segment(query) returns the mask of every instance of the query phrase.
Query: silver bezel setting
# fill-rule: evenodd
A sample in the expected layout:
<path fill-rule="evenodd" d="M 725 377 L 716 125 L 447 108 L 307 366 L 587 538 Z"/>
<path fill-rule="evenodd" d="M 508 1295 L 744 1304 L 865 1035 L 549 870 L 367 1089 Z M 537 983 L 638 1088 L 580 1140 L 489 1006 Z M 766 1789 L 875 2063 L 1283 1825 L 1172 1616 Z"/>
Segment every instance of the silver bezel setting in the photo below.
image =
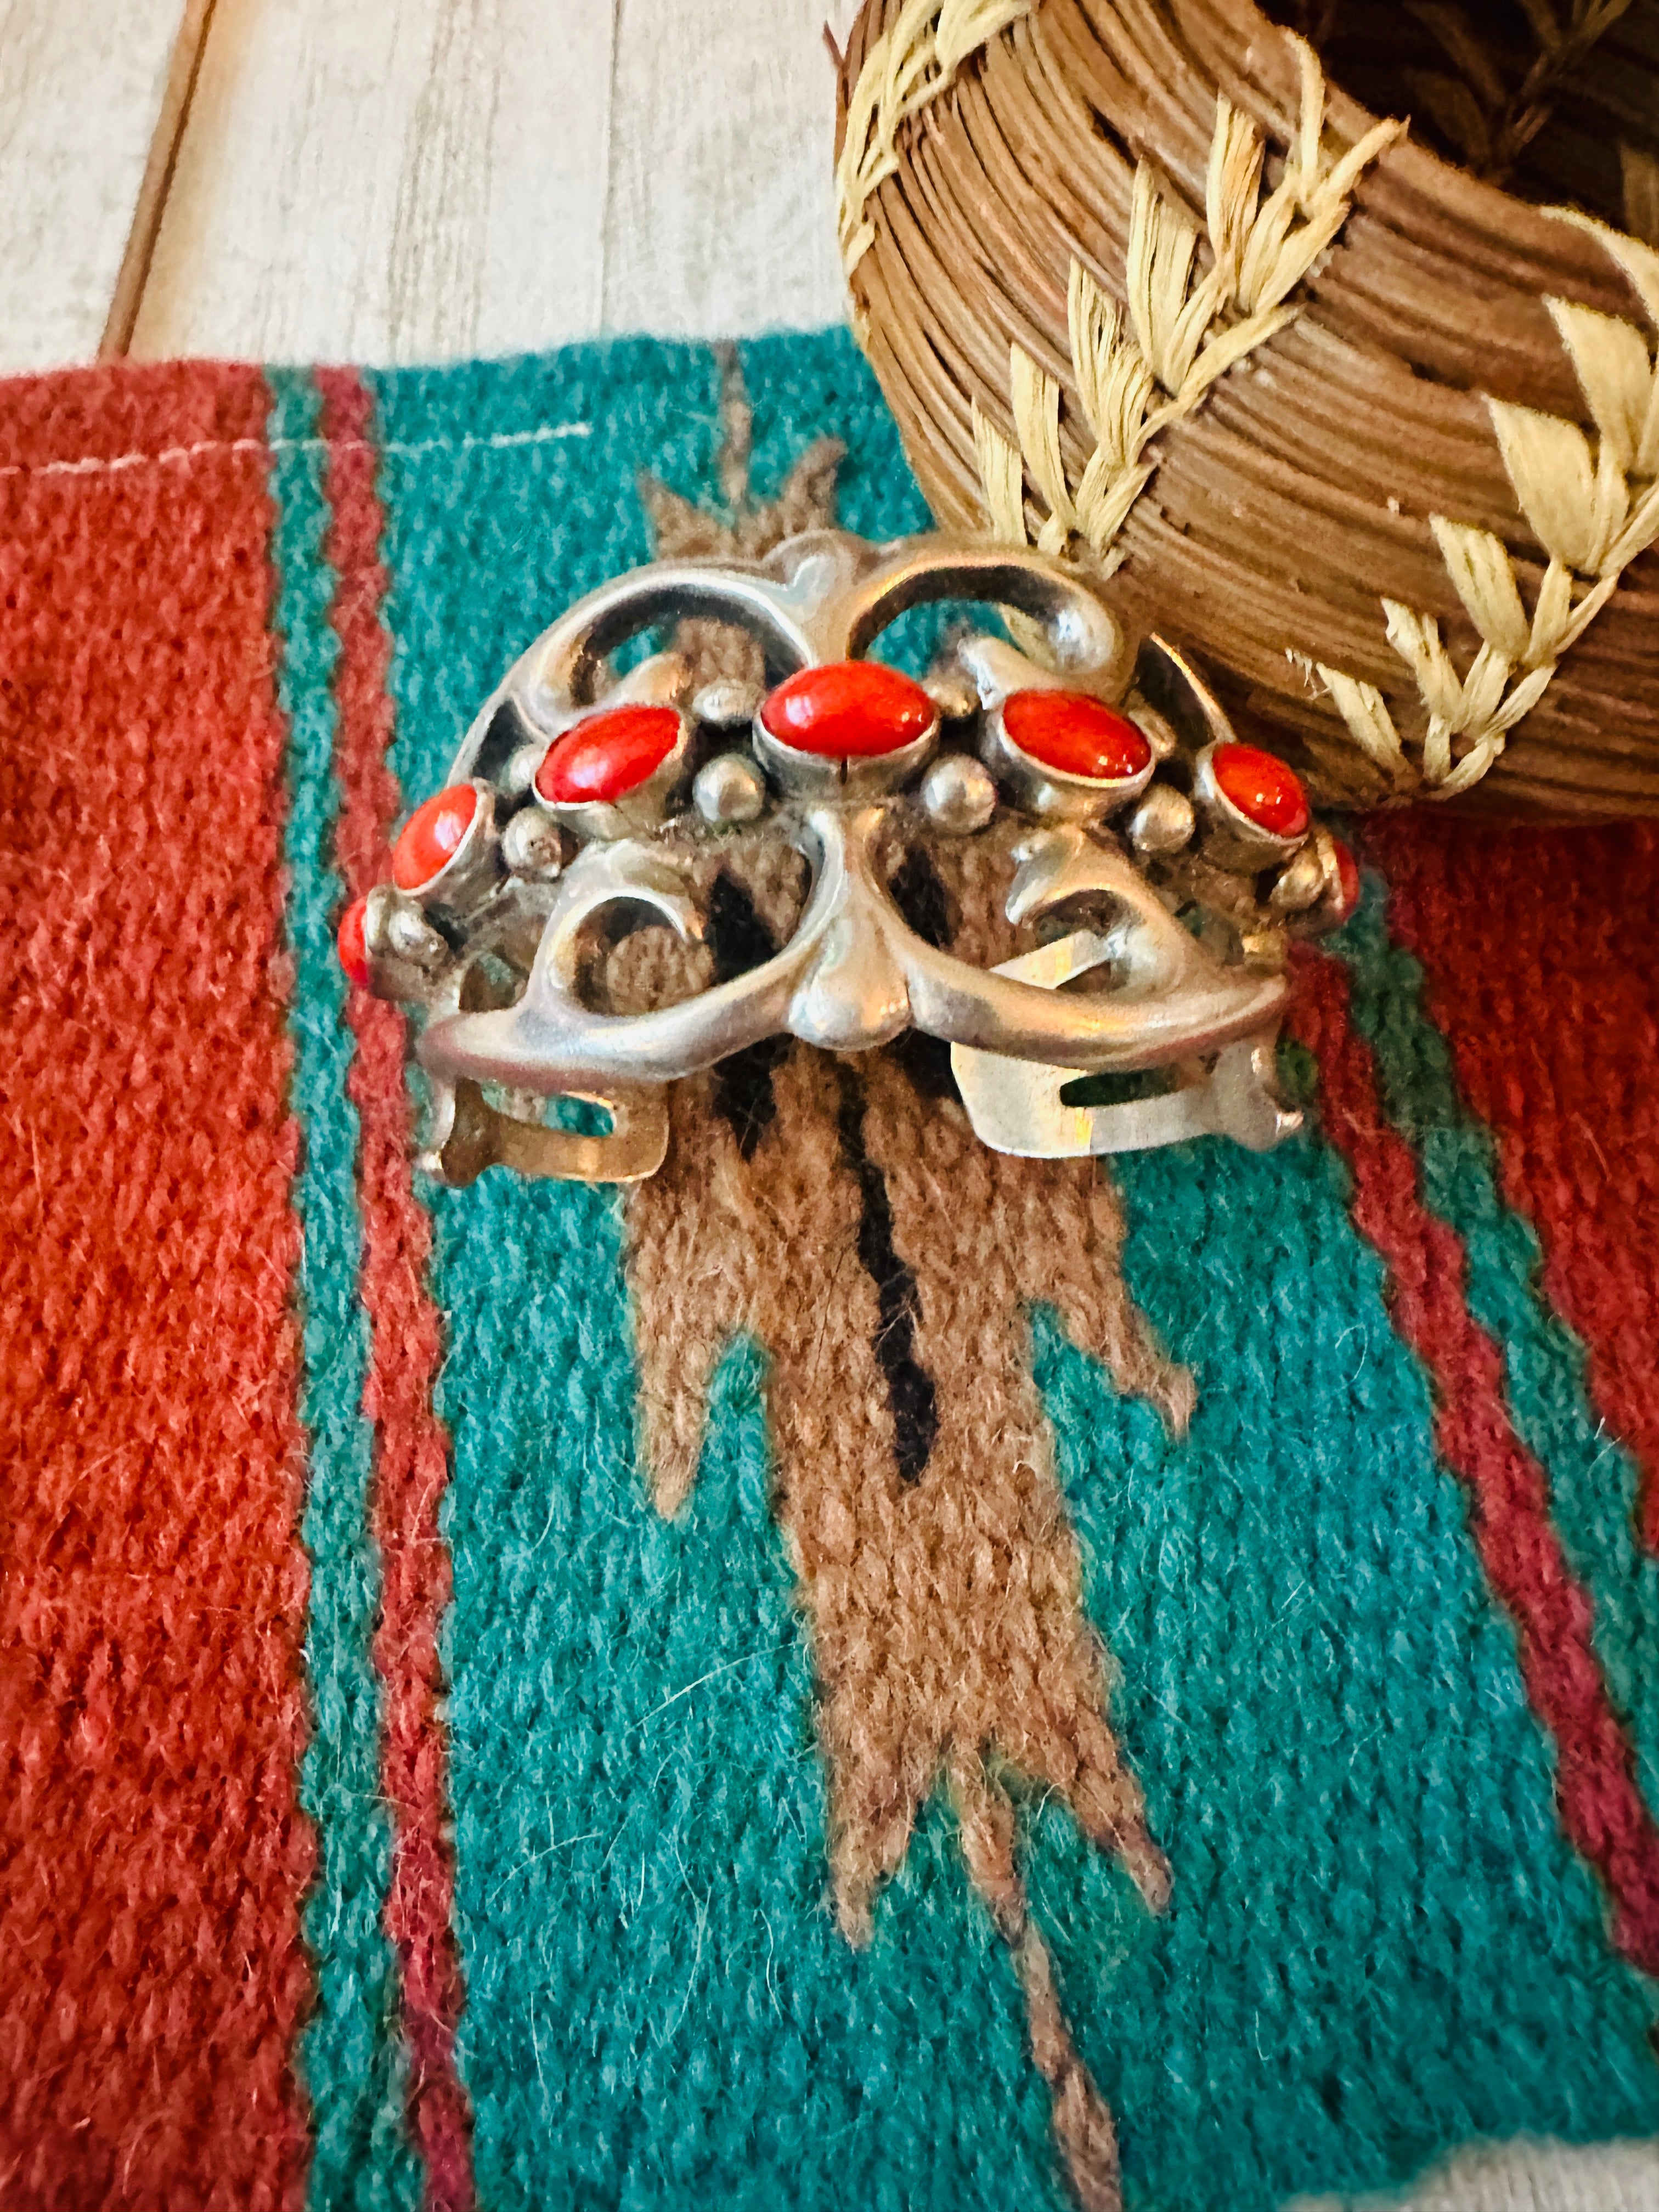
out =
<path fill-rule="evenodd" d="M 1224 868 L 1261 871 L 1288 860 L 1299 852 L 1311 833 L 1312 822 L 1295 836 L 1281 836 L 1256 823 L 1232 801 L 1217 782 L 1213 757 L 1223 744 L 1238 742 L 1231 738 L 1212 741 L 1198 756 L 1194 770 L 1194 799 L 1206 825 L 1204 850 L 1212 864 Z"/>
<path fill-rule="evenodd" d="M 1147 763 L 1135 775 L 1120 779 L 1091 778 L 1054 769 L 1025 750 L 1008 733 L 1004 715 L 1012 691 L 1000 699 L 983 717 L 982 753 L 988 766 L 1019 803 L 1040 819 L 1089 823 L 1106 820 L 1145 793 L 1152 780 L 1159 763 L 1149 738 Z"/>
<path fill-rule="evenodd" d="M 751 733 L 754 751 L 776 789 L 793 797 L 840 796 L 868 799 L 885 796 L 903 787 L 926 766 L 938 745 L 941 720 L 936 707 L 932 723 L 921 737 L 887 753 L 865 756 L 842 756 L 806 752 L 775 737 L 763 724 L 764 701 L 753 717 Z"/>
<path fill-rule="evenodd" d="M 455 850 L 434 874 L 416 885 L 396 886 L 405 896 L 426 905 L 463 907 L 496 882 L 502 870 L 495 839 L 496 794 L 490 783 L 475 777 L 456 777 L 446 789 L 465 783 L 474 792 L 477 802 L 469 824 Z"/>
<path fill-rule="evenodd" d="M 655 700 L 607 701 L 598 702 L 586 714 L 573 720 L 550 741 L 530 786 L 532 799 L 556 821 L 584 839 L 612 840 L 659 827 L 687 777 L 693 726 L 686 714 L 672 702 Z M 542 794 L 538 779 L 548 756 L 555 748 L 608 714 L 640 709 L 675 713 L 678 726 L 674 744 L 648 776 L 623 796 L 615 800 L 556 801 Z"/>

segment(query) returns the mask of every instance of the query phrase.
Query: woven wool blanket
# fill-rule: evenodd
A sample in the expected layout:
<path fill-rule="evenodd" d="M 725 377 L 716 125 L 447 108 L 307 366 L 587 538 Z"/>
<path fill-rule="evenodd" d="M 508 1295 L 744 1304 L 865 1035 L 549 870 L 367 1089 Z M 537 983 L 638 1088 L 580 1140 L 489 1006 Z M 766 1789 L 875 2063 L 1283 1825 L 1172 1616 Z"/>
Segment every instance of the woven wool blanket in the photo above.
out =
<path fill-rule="evenodd" d="M 733 367 L 708 349 L 635 342 L 496 366 L 378 374 L 186 366 L 85 372 L 0 386 L 3 1577 L 0 2199 L 8 2208 L 319 2208 L 1066 2207 L 1237 2212 L 1413 2188 L 1422 2206 L 1652 2206 L 1659 2198 L 1659 896 L 1653 829 L 1486 834 L 1427 813 L 1357 825 L 1365 890 L 1355 919 L 1304 963 L 1283 1065 L 1309 1128 L 1263 1158 L 1212 1139 L 1097 1168 L 988 1155 L 917 1056 L 775 1054 L 743 1087 L 681 1085 L 669 1166 L 635 1195 L 488 1175 L 452 1193 L 416 1173 L 401 1013 L 347 991 L 331 933 L 505 665 L 574 596 L 673 542 L 752 544 L 827 511 L 875 537 L 926 520 L 892 428 L 848 338 L 836 333 L 743 347 L 750 410 L 732 434 Z"/>

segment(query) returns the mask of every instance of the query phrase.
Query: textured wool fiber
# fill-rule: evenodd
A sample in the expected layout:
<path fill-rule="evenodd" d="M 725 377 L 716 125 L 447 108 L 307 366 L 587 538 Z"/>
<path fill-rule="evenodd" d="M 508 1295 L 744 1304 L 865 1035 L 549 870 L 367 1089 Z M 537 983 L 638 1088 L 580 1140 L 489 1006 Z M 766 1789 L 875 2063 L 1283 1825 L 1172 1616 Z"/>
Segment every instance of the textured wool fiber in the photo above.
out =
<path fill-rule="evenodd" d="M 307 1595 L 290 1282 L 299 1241 L 289 1196 L 299 1133 L 289 1109 L 279 817 L 283 730 L 269 683 L 265 386 L 256 373 L 182 369 L 0 387 L 0 753 L 5 836 L 0 899 L 5 1049 L 1 1054 L 0 1462 L 6 1568 L 0 1618 L 0 1731 L 7 1766 L 0 1820 L 0 2198 L 72 2212 L 94 2205 L 277 2204 L 306 2163 L 305 2125 L 290 2044 L 311 1986 L 299 1921 L 315 1848 L 297 1800 L 303 1725 L 297 1644 Z M 204 442 L 199 467 L 156 465 L 157 453 Z M 77 465 L 131 453 L 142 462 L 112 471 Z"/>
<path fill-rule="evenodd" d="M 1425 1012 L 1422 974 L 1403 927 L 1393 943 L 1385 927 L 1378 883 L 1336 948 L 1349 974 L 1353 1020 L 1375 1054 L 1381 1108 L 1419 1167 L 1423 1200 L 1464 1248 L 1469 1314 L 1503 1351 L 1508 1401 L 1518 1436 L 1549 1474 L 1551 1511 L 1568 1565 L 1593 1603 L 1595 1644 L 1618 1706 L 1628 1714 L 1647 1803 L 1659 1806 L 1659 1569 L 1644 1540 L 1643 1488 L 1634 1443 L 1643 1434 L 1607 1418 L 1591 1395 L 1585 1350 L 1547 1295 L 1548 1271 L 1540 1266 L 1540 1232 L 1555 1227 L 1546 1206 L 1517 1210 L 1507 1195 L 1520 1179 L 1500 1176 L 1498 1145 L 1460 1097 L 1447 1039 Z M 1527 1031 L 1520 1012 L 1480 1007 L 1456 1026 L 1462 1056 L 1478 1067 L 1499 1036 L 1513 1053 Z M 1568 1099 L 1582 1096 L 1581 1044 L 1572 1030 L 1559 1033 L 1560 1087 Z M 1637 1207 L 1621 1258 L 1638 1268 L 1651 1224 Z M 1580 866 L 1599 869 L 1607 839 L 1585 839 Z M 1627 1143 L 1617 1110 L 1599 1116 L 1612 1146 Z M 1584 1138 L 1583 1105 L 1571 1109 L 1575 1139 Z"/>
<path fill-rule="evenodd" d="M 926 522 L 891 425 L 849 340 L 830 333 L 715 350 L 638 340 L 518 362 L 406 373 L 108 370 L 0 386 L 0 922 L 4 1593 L 0 1597 L 0 2203 L 21 2205 L 684 2212 L 719 2205 L 1255 2212 L 1388 2188 L 1492 2137 L 1594 2146 L 1659 2134 L 1659 1646 L 1651 839 L 1642 830 L 1498 839 L 1436 821 L 1361 825 L 1366 895 L 1351 925 L 1304 963 L 1283 1068 L 1309 1107 L 1308 1133 L 1263 1158 L 1212 1140 L 1093 1169 L 994 1158 L 970 1139 L 938 1054 L 762 1053 L 676 1093 L 669 1165 L 634 1196 L 502 1175 L 443 1193 L 414 1172 L 403 1017 L 345 989 L 331 933 L 507 664 L 575 596 L 665 543 L 762 544 L 784 512 L 885 536 Z M 642 937 L 611 963 L 622 1000 L 701 982 L 791 926 L 800 872 L 739 838 L 706 872 L 712 941 L 690 956 Z M 1000 958 L 1004 856 L 988 841 L 905 869 L 894 890 L 925 934 Z M 1628 2145 L 1586 2171 L 1633 2207 L 1659 2156 Z M 890 646 L 915 665 L 938 617 Z"/>
<path fill-rule="evenodd" d="M 1553 842 L 1534 833 L 1449 840 L 1431 825 L 1407 839 L 1394 824 L 1376 824 L 1373 845 L 1391 883 L 1389 923 L 1401 958 L 1413 956 L 1425 974 L 1427 1007 L 1401 1030 L 1422 1034 L 1413 1121 L 1475 1159 L 1542 1253 L 1541 1271 L 1529 1251 L 1496 1271 L 1543 1293 L 1534 1366 L 1583 1375 L 1571 1393 L 1577 1406 L 1588 1392 L 1603 1450 L 1613 1437 L 1620 1489 L 1659 1467 L 1659 1400 L 1651 1386 L 1651 1349 L 1659 1328 L 1659 1094 L 1643 1073 L 1659 1045 L 1659 967 L 1652 955 L 1659 915 L 1659 852 L 1652 829 L 1638 825 L 1585 834 L 1565 878 L 1557 881 Z M 1659 1551 L 1659 1489 L 1641 1482 L 1640 1541 Z M 1511 1385 L 1535 1400 L 1542 1393 L 1516 1373 Z"/>
<path fill-rule="evenodd" d="M 340 836 L 341 791 L 337 769 L 338 641 L 329 618 L 338 580 L 325 554 L 330 526 L 319 394 L 308 376 L 276 374 L 270 431 L 279 519 L 272 550 L 277 585 L 273 625 L 283 647 L 278 694 L 288 722 L 292 800 L 288 817 L 289 928 L 295 967 L 294 1098 L 307 1136 L 292 1200 L 304 1237 L 295 1292 L 304 1334 L 309 1477 L 303 1535 L 313 1565 L 306 1652 L 313 1729 L 301 1771 L 304 1798 L 322 1842 L 319 1876 L 307 1901 L 307 1935 L 324 1968 L 300 2051 L 312 2103 L 311 2203 L 319 2207 L 377 2200 L 402 2208 L 418 2202 L 420 2179 L 402 2130 L 404 2055 L 383 2027 L 397 2001 L 392 1958 L 381 1921 L 390 1870 L 391 1826 L 376 1786 L 383 1696 L 372 1663 L 371 1638 L 381 1601 L 381 1565 L 369 1528 L 373 1436 L 362 1407 L 368 1372 L 369 1328 L 358 1289 L 364 1240 L 356 1170 L 361 1122 L 349 1089 L 352 1057 L 344 984 L 333 949 L 331 916 L 343 892 L 332 857 Z"/>

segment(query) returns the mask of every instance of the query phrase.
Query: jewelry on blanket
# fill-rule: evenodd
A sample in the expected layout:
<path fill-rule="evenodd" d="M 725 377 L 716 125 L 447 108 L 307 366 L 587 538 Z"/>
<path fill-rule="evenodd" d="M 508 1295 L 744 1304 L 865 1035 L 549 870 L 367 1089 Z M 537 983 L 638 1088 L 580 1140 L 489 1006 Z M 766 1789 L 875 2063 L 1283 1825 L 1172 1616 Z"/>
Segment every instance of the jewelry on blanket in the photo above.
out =
<path fill-rule="evenodd" d="M 1132 653 L 1113 615 L 1077 575 L 1036 551 L 921 537 L 881 546 L 827 530 L 790 539 L 764 561 L 662 562 L 606 585 L 576 605 L 520 658 L 471 726 L 445 788 L 415 811 L 395 846 L 392 875 L 343 916 L 340 956 L 356 982 L 423 1011 L 417 1049 L 432 1094 L 427 1168 L 455 1184 L 497 1163 L 531 1175 L 623 1182 L 654 1173 L 668 1145 L 664 1086 L 784 1033 L 838 1053 L 876 1048 L 912 1027 L 945 1042 L 970 1124 L 988 1146 L 1028 1157 L 1073 1157 L 1147 1148 L 1208 1133 L 1267 1150 L 1300 1125 L 1277 1095 L 1273 1071 L 1290 937 L 1335 927 L 1352 908 L 1358 881 L 1346 850 L 1312 817 L 1299 781 L 1277 757 L 1240 743 L 1195 670 L 1157 637 Z M 710 862 L 757 844 L 801 855 L 808 887 L 781 951 L 687 996 L 634 1012 L 607 1008 L 601 971 L 607 950 L 634 928 L 664 926 L 688 947 L 706 939 Z M 927 939 L 901 912 L 894 881 L 908 858 L 977 838 L 1006 869 L 1006 919 L 1028 948 L 987 969 Z M 641 634 L 687 620 L 736 625 L 761 646 L 769 690 L 694 683 L 686 657 L 659 651 L 617 678 L 611 657 Z M 1005 611 L 1015 643 L 986 629 L 952 635 L 924 684 L 865 655 L 899 614 L 941 599 Z M 560 1101 L 584 1101 L 610 1115 L 605 1134 L 582 1133 Z M 1090 1101 L 1115 1082 L 1139 1095 Z"/>

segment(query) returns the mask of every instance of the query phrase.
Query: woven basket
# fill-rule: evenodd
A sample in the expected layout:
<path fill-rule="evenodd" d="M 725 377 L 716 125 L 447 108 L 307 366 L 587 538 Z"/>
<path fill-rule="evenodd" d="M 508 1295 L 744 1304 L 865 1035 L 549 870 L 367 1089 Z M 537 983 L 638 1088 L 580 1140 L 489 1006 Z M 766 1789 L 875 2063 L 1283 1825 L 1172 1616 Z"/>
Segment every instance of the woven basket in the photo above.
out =
<path fill-rule="evenodd" d="M 1326 1 L 1319 21 L 1279 24 L 1242 0 L 866 0 L 842 62 L 836 184 L 855 324 L 939 521 L 1062 550 L 1100 574 L 1122 611 L 1202 655 L 1242 731 L 1291 753 L 1325 799 L 1385 804 L 1431 796 L 1492 812 L 1565 817 L 1659 811 L 1659 413 L 1653 350 L 1659 313 L 1658 0 L 1478 0 L 1465 9 Z"/>

